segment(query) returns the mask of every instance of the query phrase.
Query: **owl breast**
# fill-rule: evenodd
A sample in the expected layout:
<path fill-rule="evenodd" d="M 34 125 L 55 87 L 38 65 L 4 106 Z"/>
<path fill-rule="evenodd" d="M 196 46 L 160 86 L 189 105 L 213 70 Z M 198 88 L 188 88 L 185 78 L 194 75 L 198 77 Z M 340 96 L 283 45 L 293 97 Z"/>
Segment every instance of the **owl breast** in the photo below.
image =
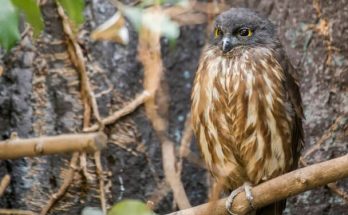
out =
<path fill-rule="evenodd" d="M 273 55 L 272 50 L 265 48 L 242 48 L 234 50 L 227 56 L 221 55 L 218 50 L 207 48 L 202 56 L 195 80 L 192 96 L 192 118 L 197 140 L 207 166 L 216 178 L 225 180 L 226 186 L 236 187 L 247 181 L 257 184 L 288 171 L 292 163 L 291 138 L 292 120 L 293 112 L 291 106 L 287 101 L 283 86 L 284 75 L 281 67 Z"/>

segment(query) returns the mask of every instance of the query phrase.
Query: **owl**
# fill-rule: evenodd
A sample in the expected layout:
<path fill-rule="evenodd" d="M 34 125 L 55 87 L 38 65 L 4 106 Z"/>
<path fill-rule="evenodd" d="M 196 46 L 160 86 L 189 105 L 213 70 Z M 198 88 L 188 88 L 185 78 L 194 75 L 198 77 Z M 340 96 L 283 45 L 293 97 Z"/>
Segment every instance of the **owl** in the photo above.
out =
<path fill-rule="evenodd" d="M 291 64 L 278 38 L 275 25 L 270 22 L 265 16 L 246 8 L 233 8 L 222 13 L 216 18 L 213 31 L 209 42 L 202 52 L 195 78 L 192 93 L 192 122 L 196 138 L 207 167 L 218 182 L 222 184 L 225 190 L 231 191 L 243 186 L 250 194 L 250 186 L 256 185 L 297 168 L 298 161 L 303 144 L 303 130 L 302 126 L 303 110 L 296 70 Z M 253 214 L 281 214 L 285 206 L 285 201 L 254 210 Z M 236 192 L 232 192 L 227 203 L 227 208 L 231 204 Z M 252 194 L 247 196 L 252 205 Z"/>

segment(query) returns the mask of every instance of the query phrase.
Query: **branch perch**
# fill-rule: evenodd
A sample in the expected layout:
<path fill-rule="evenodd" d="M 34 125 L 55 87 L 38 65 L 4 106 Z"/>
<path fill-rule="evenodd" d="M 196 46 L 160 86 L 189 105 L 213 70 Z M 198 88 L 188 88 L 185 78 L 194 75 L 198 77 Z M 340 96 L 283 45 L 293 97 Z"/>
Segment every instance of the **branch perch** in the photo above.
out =
<path fill-rule="evenodd" d="M 259 208 L 288 197 L 293 196 L 305 191 L 348 177 L 348 154 L 341 157 L 296 170 L 273 179 L 252 188 L 252 192 L 254 196 L 254 204 L 255 208 Z M 214 215 L 225 215 L 226 213 L 225 204 L 226 198 L 211 203 L 208 203 L 191 208 L 172 213 L 167 215 L 189 215 L 206 214 L 210 208 L 214 208 Z M 237 195 L 232 206 L 231 210 L 238 214 L 244 214 L 252 210 L 247 199 L 244 192 Z"/>
<path fill-rule="evenodd" d="M 27 139 L 14 138 L 3 141 L 0 142 L 0 159 L 14 159 L 24 157 L 29 157 L 61 153 L 80 152 L 93 152 L 98 151 L 106 147 L 107 139 L 106 135 L 103 133 L 91 133 L 89 134 L 76 134 L 62 135 L 47 137 L 42 137 Z"/>

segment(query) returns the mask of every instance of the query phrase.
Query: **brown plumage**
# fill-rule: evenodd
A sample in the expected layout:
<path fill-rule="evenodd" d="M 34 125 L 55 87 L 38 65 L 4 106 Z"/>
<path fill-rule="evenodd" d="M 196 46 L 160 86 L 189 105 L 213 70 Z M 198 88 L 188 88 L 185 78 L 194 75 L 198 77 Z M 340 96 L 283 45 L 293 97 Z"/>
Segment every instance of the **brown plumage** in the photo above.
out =
<path fill-rule="evenodd" d="M 203 156 L 209 170 L 226 189 L 233 190 L 240 186 L 245 182 L 250 182 L 255 185 L 285 173 L 296 168 L 303 140 L 302 118 L 303 114 L 298 84 L 295 78 L 295 71 L 289 62 L 280 44 L 275 32 L 273 24 L 266 18 L 248 9 L 234 8 L 221 14 L 216 20 L 214 34 L 211 42 L 203 51 L 196 75 L 192 95 L 192 117 L 195 134 Z M 255 214 L 281 214 L 285 204 L 282 202 L 257 210 Z"/>

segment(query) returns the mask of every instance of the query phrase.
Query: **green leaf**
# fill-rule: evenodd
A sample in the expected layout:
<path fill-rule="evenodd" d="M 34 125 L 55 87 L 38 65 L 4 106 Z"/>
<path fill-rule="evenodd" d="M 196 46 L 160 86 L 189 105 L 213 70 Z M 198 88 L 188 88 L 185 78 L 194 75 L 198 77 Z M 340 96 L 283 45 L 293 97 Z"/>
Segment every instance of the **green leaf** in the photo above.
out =
<path fill-rule="evenodd" d="M 84 21 L 83 10 L 84 12 L 84 0 L 57 0 L 62 6 L 66 12 L 68 16 L 76 26 L 74 27 L 77 27 L 83 23 Z"/>
<path fill-rule="evenodd" d="M 142 20 L 143 10 L 140 8 L 136 7 L 124 6 L 122 9 L 123 14 L 126 16 L 133 25 L 133 26 L 137 31 L 140 30 L 141 24 L 142 24 Z"/>
<path fill-rule="evenodd" d="M 152 12 L 144 14 L 143 21 L 144 26 L 150 30 L 155 31 L 153 32 L 158 32 L 163 36 L 167 37 L 169 40 L 173 40 L 177 39 L 180 33 L 180 29 L 178 24 L 177 23 L 170 20 L 169 16 L 168 16 L 163 13 L 157 12 L 153 13 Z"/>
<path fill-rule="evenodd" d="M 33 28 L 34 35 L 35 37 L 39 36 L 39 35 L 43 29 L 44 26 L 40 10 L 36 2 L 38 1 L 34 0 L 11 0 L 14 5 L 22 11 L 25 15 L 26 21 L 30 23 L 30 24 Z"/>
<path fill-rule="evenodd" d="M 144 203 L 138 200 L 123 200 L 112 207 L 110 211 L 109 210 L 108 215 L 155 215 Z"/>
<path fill-rule="evenodd" d="M 18 12 L 14 6 L 12 4 L 10 0 L 3 0 L 1 1 L 0 12 L 0 45 L 7 51 L 9 51 L 16 43 L 20 38 L 20 34 L 18 29 L 19 19 Z"/>

